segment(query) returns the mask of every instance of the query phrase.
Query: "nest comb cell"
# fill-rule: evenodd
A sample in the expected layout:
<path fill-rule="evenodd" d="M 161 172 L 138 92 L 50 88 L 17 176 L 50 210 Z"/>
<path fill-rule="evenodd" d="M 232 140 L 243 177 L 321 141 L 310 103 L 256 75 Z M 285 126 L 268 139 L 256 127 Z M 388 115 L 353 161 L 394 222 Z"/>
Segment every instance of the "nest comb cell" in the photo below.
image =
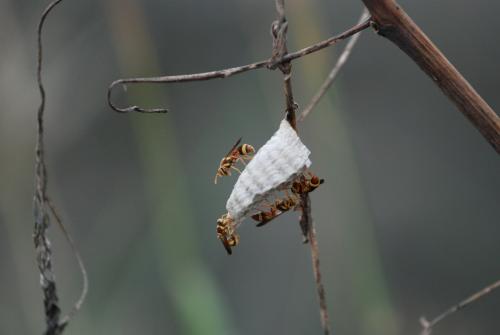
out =
<path fill-rule="evenodd" d="M 247 165 L 239 177 L 226 204 L 226 208 L 230 217 L 234 220 L 235 226 L 238 226 L 249 213 L 256 210 L 263 201 L 274 193 L 289 188 L 292 182 L 310 166 L 311 162 L 309 158 L 310 152 L 308 148 L 302 143 L 296 132 L 290 125 L 288 121 L 282 120 L 279 128 L 275 133 L 256 153 L 253 158 Z"/>

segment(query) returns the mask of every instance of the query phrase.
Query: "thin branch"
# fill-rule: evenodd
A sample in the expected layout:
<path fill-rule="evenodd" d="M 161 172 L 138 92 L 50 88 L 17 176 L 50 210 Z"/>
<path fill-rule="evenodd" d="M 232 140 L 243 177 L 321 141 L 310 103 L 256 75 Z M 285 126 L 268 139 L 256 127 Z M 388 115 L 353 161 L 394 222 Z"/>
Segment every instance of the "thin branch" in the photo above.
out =
<path fill-rule="evenodd" d="M 495 290 L 495 289 L 500 288 L 500 279 L 477 292 L 473 294 L 459 303 L 451 307 L 447 310 L 441 314 L 430 321 L 427 321 L 425 317 L 421 317 L 420 321 L 423 328 L 421 334 L 422 335 L 430 335 L 432 331 L 434 326 L 435 326 L 449 316 L 462 309 L 474 302 L 489 294 Z"/>
<path fill-rule="evenodd" d="M 78 299 L 74 304 L 71 311 L 67 315 L 61 319 L 60 324 L 65 325 L 69 322 L 74 315 L 79 311 L 82 305 L 86 298 L 88 291 L 88 277 L 86 269 L 83 260 L 77 247 L 69 232 L 64 225 L 60 215 L 58 213 L 50 198 L 47 198 L 46 201 L 49 208 L 59 227 L 63 233 L 64 237 L 68 242 L 77 261 L 82 277 L 82 290 Z"/>
<path fill-rule="evenodd" d="M 444 93 L 481 133 L 486 140 L 500 153 L 500 119 L 493 110 L 474 89 L 470 84 L 449 61 L 444 55 L 394 0 L 362 0 L 371 13 L 374 27 L 379 34 L 385 37 L 395 44 L 409 56 L 439 87 Z"/>
<path fill-rule="evenodd" d="M 278 16 L 277 20 L 272 23 L 271 30 L 271 34 L 273 38 L 273 47 L 271 61 L 268 67 L 273 69 L 273 64 L 276 64 L 283 74 L 284 78 L 284 90 L 286 106 L 286 117 L 291 126 L 297 131 L 296 118 L 296 113 L 297 105 L 294 100 L 291 81 L 292 67 L 291 61 L 276 61 L 278 58 L 282 60 L 287 58 L 287 29 L 288 25 L 285 12 L 284 0 L 275 0 Z M 305 237 L 305 241 L 310 241 L 313 270 L 319 301 L 321 323 L 325 334 L 330 335 L 330 329 L 328 313 L 326 303 L 326 296 L 324 287 L 322 283 L 318 248 L 315 230 L 313 224 L 311 213 L 310 199 L 308 194 L 301 195 L 301 203 L 302 213 L 300 221 L 300 226 Z"/>
<path fill-rule="evenodd" d="M 271 60 L 268 65 L 268 68 L 272 69 L 277 66 L 284 75 L 284 90 L 286 109 L 286 117 L 292 128 L 297 131 L 296 120 L 296 113 L 297 105 L 294 100 L 291 79 L 291 74 L 292 66 L 291 61 L 279 62 L 288 54 L 287 45 L 287 33 L 288 23 L 285 14 L 285 9 L 284 0 L 277 0 L 275 1 L 278 18 L 271 24 L 271 35 L 273 38 L 273 47 Z"/>
<path fill-rule="evenodd" d="M 44 296 L 44 302 L 46 325 L 45 335 L 56 335 L 62 333 L 65 325 L 60 325 L 60 309 L 56 287 L 55 276 L 52 269 L 51 250 L 51 245 L 47 235 L 47 230 L 50 222 L 47 214 L 45 200 L 46 200 L 47 178 L 45 162 L 44 157 L 43 120 L 46 96 L 42 80 L 42 30 L 45 20 L 52 9 L 59 4 L 62 0 L 56 0 L 49 4 L 42 14 L 37 31 L 38 52 L 37 63 L 37 78 L 41 99 L 37 114 L 37 132 L 35 174 L 34 213 L 34 242 L 37 255 L 37 262 L 40 273 L 40 282 Z"/>
<path fill-rule="evenodd" d="M 307 194 L 301 196 L 302 210 L 302 215 L 300 221 L 301 228 L 306 231 L 310 246 L 311 252 L 312 263 L 320 309 L 320 314 L 323 330 L 325 335 L 329 335 L 331 333 L 328 313 L 326 301 L 326 295 L 323 283 L 322 282 L 322 276 L 320 268 L 319 250 L 316 237 L 316 233 L 311 213 L 310 196 Z"/>
<path fill-rule="evenodd" d="M 55 0 L 49 4 L 43 12 L 40 19 L 37 30 L 37 79 L 41 100 L 37 113 L 37 136 L 35 152 L 35 174 L 34 207 L 34 232 L 33 236 L 36 253 L 36 258 L 40 274 L 40 283 L 44 297 L 44 303 L 46 326 L 45 335 L 57 335 L 62 334 L 70 319 L 81 306 L 85 297 L 87 290 L 87 275 L 80 256 L 71 238 L 65 229 L 47 195 L 47 188 L 48 180 L 44 154 L 44 116 L 46 97 L 45 91 L 42 79 L 42 67 L 43 55 L 42 32 L 44 24 L 49 14 L 62 0 Z M 47 205 L 59 223 L 64 234 L 71 246 L 81 269 L 84 282 L 84 285 L 81 297 L 75 304 L 72 311 L 68 315 L 61 319 L 60 317 L 61 311 L 58 298 L 56 286 L 55 275 L 52 268 L 52 255 L 51 244 L 47 235 L 47 231 L 50 224 L 50 218 L 47 212 Z"/>
<path fill-rule="evenodd" d="M 118 85 L 153 83 L 174 83 L 198 81 L 202 81 L 220 78 L 226 78 L 231 76 L 249 71 L 266 67 L 272 68 L 280 64 L 285 63 L 318 51 L 325 48 L 333 45 L 367 28 L 370 26 L 370 21 L 356 25 L 340 34 L 325 40 L 291 53 L 284 55 L 281 59 L 275 60 L 271 58 L 257 62 L 241 66 L 214 71 L 192 74 L 139 78 L 132 78 L 118 79 L 111 83 L 108 89 L 107 96 L 108 103 L 111 108 L 117 112 L 124 113 L 132 112 L 149 113 L 165 113 L 169 110 L 162 108 L 147 109 L 136 106 L 132 106 L 121 108 L 115 105 L 112 101 L 111 96 L 113 88 Z"/>
<path fill-rule="evenodd" d="M 351 37 L 342 52 L 333 68 L 326 79 L 323 83 L 318 91 L 314 96 L 311 101 L 307 106 L 302 112 L 299 118 L 299 121 L 303 121 L 311 111 L 315 108 L 319 101 L 325 94 L 337 77 L 338 74 L 348 59 L 351 53 L 361 34 L 356 34 Z M 358 25 L 364 22 L 369 18 L 369 12 L 365 7 L 359 19 Z"/>

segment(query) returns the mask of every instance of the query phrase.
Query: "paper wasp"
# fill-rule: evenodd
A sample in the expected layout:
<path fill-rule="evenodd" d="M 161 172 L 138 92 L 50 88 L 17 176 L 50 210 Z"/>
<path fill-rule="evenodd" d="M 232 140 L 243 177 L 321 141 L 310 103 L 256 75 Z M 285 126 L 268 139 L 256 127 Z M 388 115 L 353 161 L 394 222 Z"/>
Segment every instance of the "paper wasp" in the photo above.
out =
<path fill-rule="evenodd" d="M 291 209 L 295 209 L 298 204 L 298 200 L 296 196 L 290 195 L 286 191 L 287 196 L 285 198 L 276 200 L 274 204 L 275 208 L 282 212 L 288 211 Z"/>
<path fill-rule="evenodd" d="M 273 206 L 271 206 L 269 210 L 270 211 L 262 211 L 255 214 L 251 216 L 255 221 L 260 222 L 256 225 L 259 227 L 267 223 L 273 219 L 281 214 L 282 212 L 278 210 Z"/>
<path fill-rule="evenodd" d="M 283 213 L 292 209 L 295 209 L 298 204 L 298 198 L 294 195 L 290 195 L 286 191 L 286 198 L 276 199 L 272 205 L 269 206 L 269 211 L 262 211 L 251 216 L 253 219 L 259 222 L 256 227 L 260 227 L 264 225 L 275 218 Z"/>
<path fill-rule="evenodd" d="M 291 187 L 291 191 L 295 194 L 304 194 L 312 192 L 322 184 L 324 183 L 324 179 L 320 179 L 319 177 L 315 175 L 310 172 L 308 172 L 309 176 L 309 178 L 304 175 L 300 176 L 299 179 L 293 182 Z"/>
<path fill-rule="evenodd" d="M 233 253 L 231 248 L 236 246 L 239 242 L 239 236 L 236 234 L 234 226 L 234 221 L 228 214 L 224 214 L 222 217 L 217 220 L 217 227 L 216 229 L 218 238 L 222 243 L 225 249 L 230 256 Z"/>
<path fill-rule="evenodd" d="M 251 159 L 250 155 L 254 153 L 255 149 L 251 145 L 247 144 L 243 144 L 239 145 L 242 138 L 240 138 L 233 146 L 226 155 L 222 159 L 217 170 L 214 181 L 215 185 L 217 182 L 217 178 L 219 177 L 231 175 L 231 168 L 241 173 L 242 172 L 233 165 L 239 160 L 244 164 L 245 159 L 249 160 Z"/>
<path fill-rule="evenodd" d="M 298 196 L 312 192 L 322 184 L 324 183 L 324 179 L 321 179 L 310 172 L 308 172 L 308 177 L 303 174 L 293 182 L 290 189 L 293 195 L 288 194 L 288 190 L 284 191 L 287 195 L 283 198 L 276 199 L 273 204 L 268 204 L 270 210 L 258 212 L 251 217 L 258 222 L 257 227 L 261 227 L 278 216 L 292 209 L 296 209 L 299 204 Z"/>

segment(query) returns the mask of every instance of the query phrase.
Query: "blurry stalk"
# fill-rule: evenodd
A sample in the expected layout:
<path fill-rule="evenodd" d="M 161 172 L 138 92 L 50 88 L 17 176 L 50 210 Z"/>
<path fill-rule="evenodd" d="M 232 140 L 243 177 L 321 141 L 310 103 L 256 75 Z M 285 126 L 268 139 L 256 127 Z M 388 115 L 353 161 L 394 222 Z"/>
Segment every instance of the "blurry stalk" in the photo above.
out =
<path fill-rule="evenodd" d="M 6 76 L 0 80 L 1 96 L 10 96 L 17 102 L 11 106 L 12 101 L 3 101 L 0 122 L 0 155 L 3 159 L 0 171 L 0 228 L 1 240 L 5 241 L 1 249 L 7 253 L 1 255 L 0 260 L 10 259 L 7 264 L 2 263 L 0 278 L 2 285 L 0 289 L 0 334 L 36 334 L 41 328 L 43 318 L 40 288 L 34 258 L 31 234 L 32 236 L 32 213 L 31 209 L 32 185 L 29 181 L 33 173 L 33 147 L 32 118 L 23 118 L 19 112 L 20 100 L 27 100 L 30 107 L 33 101 L 26 92 L 16 94 L 16 89 L 23 87 L 20 83 L 34 82 L 34 73 L 24 71 L 31 68 L 33 60 L 30 53 L 33 49 L 32 41 L 26 46 L 21 19 L 14 9 L 17 5 L 13 1 L 0 1 L 0 19 L 8 41 L 16 42 L 0 51 L 0 70 L 15 69 L 16 78 Z M 23 127 L 12 127 L 12 123 Z M 23 112 L 31 113 L 31 109 Z"/>
<path fill-rule="evenodd" d="M 388 335 L 397 333 L 394 311 L 390 301 L 386 283 L 373 230 L 373 221 L 364 195 L 350 134 L 343 114 L 338 102 L 338 93 L 333 100 L 331 92 L 319 105 L 320 109 L 302 125 L 306 130 L 306 134 L 317 143 L 321 143 L 324 147 L 321 152 L 312 153 L 313 162 L 323 162 L 329 166 L 334 164 L 335 172 L 330 173 L 340 176 L 334 187 L 327 182 L 322 189 L 332 187 L 344 190 L 341 197 L 335 197 L 343 202 L 334 204 L 334 208 L 343 208 L 345 222 L 322 222 L 317 214 L 316 216 L 320 252 L 322 256 L 322 264 L 327 264 L 329 255 L 325 250 L 326 245 L 320 242 L 330 240 L 325 234 L 325 228 L 330 224 L 348 227 L 343 232 L 342 239 L 347 250 L 341 257 L 345 258 L 342 263 L 350 265 L 350 282 L 352 287 L 346 288 L 352 297 L 355 310 L 355 318 L 360 327 L 360 334 L 381 334 Z M 328 32 L 319 31 L 318 14 L 313 12 L 312 4 L 295 0 L 288 7 L 289 11 L 301 14 L 290 16 L 289 26 L 293 27 L 288 39 L 297 45 L 304 45 L 328 35 Z M 298 81 L 296 77 L 294 82 L 298 92 L 303 92 L 308 88 L 318 88 L 323 78 L 330 70 L 329 65 L 317 60 L 313 61 L 303 61 L 300 66 L 296 63 L 294 72 L 305 80 Z M 343 305 L 343 301 L 334 301 L 335 297 L 330 294 L 328 301 L 331 310 L 332 328 L 335 335 L 336 313 Z M 331 280 L 336 286 L 335 274 L 324 273 L 326 283 Z M 331 91 L 339 87 L 339 81 L 337 81 Z M 336 13 L 334 12 L 328 15 L 334 20 Z M 328 56 L 332 59 L 328 64 L 333 64 L 333 56 Z M 317 207 L 313 202 L 313 214 Z M 331 157 L 340 158 L 333 161 Z M 307 131 L 308 128 L 315 131 Z M 338 218 L 339 214 L 333 215 Z M 318 27 L 316 31 L 313 27 Z"/>
<path fill-rule="evenodd" d="M 157 261 L 167 295 L 172 299 L 184 334 L 235 334 L 231 324 L 225 315 L 225 307 L 220 298 L 221 294 L 218 290 L 211 273 L 205 266 L 200 258 L 198 246 L 198 236 L 191 213 L 185 173 L 180 163 L 173 114 L 165 115 L 119 115 L 131 119 L 138 147 L 142 160 L 143 174 L 136 177 L 144 180 L 152 228 L 150 237 L 157 247 Z M 109 0 L 109 13 L 112 25 L 113 39 L 116 44 L 117 58 L 121 68 L 129 74 L 160 73 L 158 61 L 155 54 L 156 50 L 148 32 L 147 22 L 140 6 L 136 0 Z M 153 86 L 144 90 L 136 89 L 130 96 L 134 104 L 138 103 L 144 105 L 157 102 L 165 95 Z"/>

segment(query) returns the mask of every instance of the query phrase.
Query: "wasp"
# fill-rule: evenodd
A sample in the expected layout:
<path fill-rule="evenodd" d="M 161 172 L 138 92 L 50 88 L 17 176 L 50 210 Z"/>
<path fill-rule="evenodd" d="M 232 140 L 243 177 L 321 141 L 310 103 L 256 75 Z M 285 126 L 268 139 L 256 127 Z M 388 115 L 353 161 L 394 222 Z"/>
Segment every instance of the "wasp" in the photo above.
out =
<path fill-rule="evenodd" d="M 256 227 L 261 227 L 278 216 L 285 212 L 295 208 L 298 204 L 298 200 L 296 196 L 288 194 L 288 191 L 285 198 L 281 199 L 276 199 L 274 203 L 268 207 L 270 207 L 269 211 L 262 211 L 251 216 L 253 219 L 259 222 Z"/>
<path fill-rule="evenodd" d="M 255 221 L 260 222 L 256 225 L 259 227 L 262 226 L 281 214 L 281 211 L 280 211 L 273 206 L 271 206 L 269 211 L 262 211 L 255 214 L 251 216 Z"/>
<path fill-rule="evenodd" d="M 239 160 L 245 165 L 244 159 L 250 160 L 252 155 L 255 151 L 254 147 L 248 144 L 240 144 L 242 138 L 240 138 L 233 146 L 226 155 L 222 159 L 217 170 L 214 181 L 216 185 L 218 177 L 227 176 L 231 174 L 231 169 L 235 170 L 241 174 L 241 171 L 233 165 Z"/>
<path fill-rule="evenodd" d="M 289 195 L 287 191 L 285 198 L 281 199 L 277 199 L 274 204 L 274 207 L 280 211 L 283 212 L 290 211 L 288 210 L 293 209 L 298 205 L 298 201 L 297 197 Z"/>
<path fill-rule="evenodd" d="M 307 177 L 303 175 L 297 180 L 292 183 L 291 190 L 294 194 L 306 194 L 312 192 L 322 184 L 324 183 L 324 179 L 320 179 L 319 177 L 315 175 L 308 171 L 309 177 Z"/>
<path fill-rule="evenodd" d="M 232 248 L 239 244 L 239 235 L 235 231 L 234 225 L 234 221 L 228 214 L 224 214 L 222 217 L 217 220 L 217 225 L 216 229 L 218 238 L 222 243 L 227 253 L 230 255 L 232 254 Z"/>

